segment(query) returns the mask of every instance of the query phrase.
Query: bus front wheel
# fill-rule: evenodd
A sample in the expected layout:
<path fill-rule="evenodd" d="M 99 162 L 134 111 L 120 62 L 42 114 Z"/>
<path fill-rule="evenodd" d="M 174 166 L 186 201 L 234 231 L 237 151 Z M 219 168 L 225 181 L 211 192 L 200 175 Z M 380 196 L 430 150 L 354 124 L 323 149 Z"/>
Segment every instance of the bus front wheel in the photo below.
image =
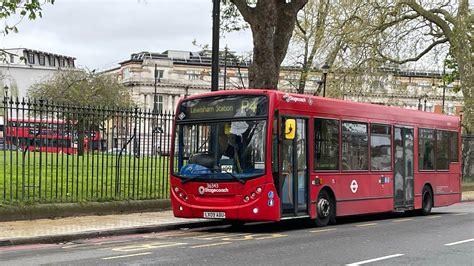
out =
<path fill-rule="evenodd" d="M 321 227 L 326 226 L 329 222 L 334 220 L 334 215 L 335 205 L 333 200 L 330 196 L 326 190 L 322 190 L 319 194 L 316 206 L 317 215 L 316 220 L 316 226 Z"/>

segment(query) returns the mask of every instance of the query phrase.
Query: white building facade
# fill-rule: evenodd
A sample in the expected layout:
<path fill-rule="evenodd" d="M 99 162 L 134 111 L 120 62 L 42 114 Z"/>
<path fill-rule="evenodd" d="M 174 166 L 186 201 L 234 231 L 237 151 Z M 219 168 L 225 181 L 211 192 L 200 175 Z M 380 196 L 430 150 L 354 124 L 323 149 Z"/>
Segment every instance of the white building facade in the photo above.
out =
<path fill-rule="evenodd" d="M 75 58 L 73 57 L 35 50 L 23 48 L 11 48 L 9 49 L 2 49 L 4 56 L 4 60 L 0 60 L 0 84 L 2 89 L 7 87 L 9 96 L 18 97 L 26 97 L 29 89 L 36 84 L 48 80 L 58 71 L 65 70 L 75 69 Z"/>
<path fill-rule="evenodd" d="M 194 52 L 169 50 L 162 53 L 141 52 L 131 55 L 130 59 L 120 63 L 119 67 L 106 71 L 118 74 L 119 78 L 123 84 L 130 88 L 134 99 L 140 107 L 150 109 L 156 108 L 158 112 L 174 112 L 178 99 L 185 96 L 210 91 L 211 85 L 211 65 L 212 59 L 208 51 Z M 367 102 L 441 113 L 444 98 L 444 113 L 455 115 L 460 113 L 463 100 L 462 93 L 454 91 L 454 84 L 447 85 L 442 82 L 442 74 L 436 72 L 404 71 L 396 69 L 378 69 L 377 74 L 371 75 L 352 73 L 347 74 L 342 71 L 330 71 L 326 80 L 326 96 L 361 102 Z M 248 88 L 248 67 L 251 62 L 236 60 L 232 53 L 226 54 L 221 53 L 219 80 L 219 89 L 224 90 L 244 88 Z M 299 81 L 299 72 L 297 68 L 289 67 L 283 67 L 280 74 L 279 90 L 291 92 L 296 92 Z M 306 85 L 305 94 L 311 94 L 321 90 L 322 73 L 314 69 L 309 75 Z M 155 84 L 156 86 L 156 107 L 154 107 L 155 97 Z M 155 83 L 155 67 L 157 78 Z"/>

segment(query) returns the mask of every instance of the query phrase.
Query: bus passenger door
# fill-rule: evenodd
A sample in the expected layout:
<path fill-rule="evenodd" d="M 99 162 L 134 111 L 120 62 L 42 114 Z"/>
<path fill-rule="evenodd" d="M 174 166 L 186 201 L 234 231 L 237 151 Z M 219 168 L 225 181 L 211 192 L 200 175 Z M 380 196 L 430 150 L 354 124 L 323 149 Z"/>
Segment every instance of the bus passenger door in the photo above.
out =
<path fill-rule="evenodd" d="M 394 156 L 395 160 L 394 177 L 394 208 L 402 208 L 413 207 L 414 187 L 413 177 L 414 175 L 414 130 L 411 128 L 395 127 L 394 130 Z"/>
<path fill-rule="evenodd" d="M 282 117 L 283 133 L 280 149 L 280 157 L 281 161 L 280 165 L 281 169 L 280 173 L 280 191 L 282 216 L 289 216 L 308 215 L 308 168 L 307 164 L 308 160 L 307 153 L 307 136 L 308 132 L 307 119 Z M 292 140 L 285 137 L 285 129 L 284 127 L 286 119 L 294 119 L 296 128 L 295 136 Z"/>

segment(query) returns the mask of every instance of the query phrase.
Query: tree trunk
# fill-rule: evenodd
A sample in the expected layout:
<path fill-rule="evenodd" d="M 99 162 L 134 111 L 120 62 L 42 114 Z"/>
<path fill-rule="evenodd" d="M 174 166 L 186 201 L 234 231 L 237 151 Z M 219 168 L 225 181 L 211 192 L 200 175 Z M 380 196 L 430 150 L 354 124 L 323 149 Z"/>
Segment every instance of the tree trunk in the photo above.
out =
<path fill-rule="evenodd" d="M 281 0 L 272 0 L 258 1 L 255 7 L 249 7 L 246 0 L 230 0 L 239 10 L 246 22 L 250 24 L 253 36 L 253 42 L 254 46 L 253 53 L 253 61 L 249 68 L 249 87 L 263 89 L 277 89 L 279 78 L 280 66 L 286 55 L 288 47 L 294 28 L 298 11 L 306 4 L 308 0 L 293 0 L 288 3 Z"/>

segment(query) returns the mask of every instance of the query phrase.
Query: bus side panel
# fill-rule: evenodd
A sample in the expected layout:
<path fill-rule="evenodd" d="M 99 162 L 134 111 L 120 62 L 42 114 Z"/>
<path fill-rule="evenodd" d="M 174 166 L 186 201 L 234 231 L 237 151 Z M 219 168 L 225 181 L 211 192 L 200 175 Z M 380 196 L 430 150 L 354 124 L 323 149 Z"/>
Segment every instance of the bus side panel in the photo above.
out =
<path fill-rule="evenodd" d="M 455 173 L 457 172 L 455 168 L 460 168 L 457 166 L 450 166 L 450 170 L 454 170 L 450 173 L 448 171 L 444 172 L 421 172 L 416 174 L 414 190 L 415 200 L 415 209 L 420 209 L 422 206 L 422 192 L 425 185 L 431 186 L 434 196 L 434 207 L 438 207 L 452 205 L 452 204 L 460 202 L 460 198 L 459 173 Z"/>
<path fill-rule="evenodd" d="M 392 194 L 393 186 L 393 182 L 391 182 L 384 184 L 379 183 L 380 178 L 380 174 L 373 174 L 352 172 L 340 174 L 337 178 L 327 178 L 329 182 L 336 182 L 337 186 L 335 191 L 337 204 L 336 207 L 337 216 L 343 216 L 348 215 L 381 212 L 385 212 L 393 210 L 393 198 Z"/>
<path fill-rule="evenodd" d="M 345 216 L 352 215 L 373 213 L 386 212 L 393 210 L 393 198 L 387 198 L 385 199 L 357 200 L 337 202 L 337 216 Z"/>

